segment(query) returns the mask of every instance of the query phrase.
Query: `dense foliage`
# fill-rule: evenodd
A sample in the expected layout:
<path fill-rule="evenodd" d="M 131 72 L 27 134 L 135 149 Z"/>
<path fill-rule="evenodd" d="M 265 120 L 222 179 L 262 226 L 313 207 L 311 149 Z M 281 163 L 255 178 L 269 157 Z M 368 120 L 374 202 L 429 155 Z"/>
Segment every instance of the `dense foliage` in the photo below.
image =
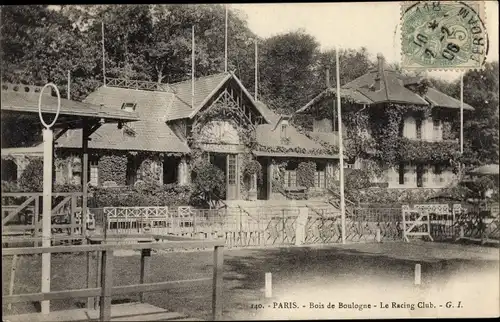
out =
<path fill-rule="evenodd" d="M 205 160 L 206 161 L 200 161 L 193 170 L 192 186 L 193 192 L 193 199 L 195 203 L 198 198 L 198 203 L 203 206 L 214 206 L 213 202 L 225 196 L 226 190 L 226 181 L 224 172 L 216 166 Z"/>
<path fill-rule="evenodd" d="M 33 158 L 28 164 L 25 168 L 20 177 L 18 182 L 21 189 L 21 191 L 35 192 L 42 191 L 43 185 L 43 158 Z"/>
<path fill-rule="evenodd" d="M 296 172 L 297 178 L 297 185 L 302 187 L 309 188 L 314 187 L 315 183 L 316 163 L 311 161 L 307 161 L 309 162 L 302 162 L 298 164 Z"/>
<path fill-rule="evenodd" d="M 105 182 L 114 182 L 118 185 L 125 185 L 126 183 L 127 159 L 127 155 L 106 154 L 101 156 L 98 163 L 99 173 L 99 180 L 101 184 Z"/>
<path fill-rule="evenodd" d="M 91 192 L 91 196 L 89 200 L 89 207 L 93 208 L 110 207 L 124 207 L 147 206 L 166 206 L 171 207 L 184 206 L 190 204 L 191 190 L 189 186 L 180 186 L 176 184 L 161 185 L 153 184 L 145 184 L 131 187 L 103 188 L 92 188 Z"/>

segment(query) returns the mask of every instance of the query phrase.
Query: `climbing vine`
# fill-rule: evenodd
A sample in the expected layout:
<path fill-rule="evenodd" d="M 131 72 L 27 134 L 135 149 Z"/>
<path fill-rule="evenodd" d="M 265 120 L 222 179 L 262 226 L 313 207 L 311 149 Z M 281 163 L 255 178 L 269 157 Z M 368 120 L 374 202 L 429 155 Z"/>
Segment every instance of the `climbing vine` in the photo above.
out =
<path fill-rule="evenodd" d="M 161 182 L 162 168 L 161 156 L 157 154 L 156 155 L 150 156 L 140 155 L 143 159 L 139 168 L 139 171 L 141 171 L 143 181 L 147 183 L 157 183 Z"/>
<path fill-rule="evenodd" d="M 297 185 L 308 188 L 314 187 L 315 185 L 316 163 L 311 161 L 306 161 L 308 162 L 302 162 L 298 164 L 297 171 Z"/>
<path fill-rule="evenodd" d="M 99 175 L 99 181 L 102 183 L 109 181 L 115 182 L 118 186 L 126 185 L 127 161 L 127 156 L 124 154 L 106 154 L 101 156 L 98 163 Z"/>
<path fill-rule="evenodd" d="M 460 157 L 459 149 L 459 145 L 457 142 L 449 141 L 431 142 L 410 140 L 406 138 L 399 138 L 398 147 L 399 145 L 398 156 L 399 160 L 403 161 L 419 163 L 444 164 L 450 163 L 450 160 L 454 160 Z"/>

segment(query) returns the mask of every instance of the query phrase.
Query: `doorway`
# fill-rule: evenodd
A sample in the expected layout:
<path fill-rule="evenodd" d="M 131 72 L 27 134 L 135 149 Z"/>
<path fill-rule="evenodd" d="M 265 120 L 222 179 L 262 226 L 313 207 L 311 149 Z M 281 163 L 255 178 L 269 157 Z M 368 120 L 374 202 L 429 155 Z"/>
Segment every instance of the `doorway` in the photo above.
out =
<path fill-rule="evenodd" d="M 234 154 L 220 153 L 210 152 L 209 157 L 210 162 L 217 167 L 222 170 L 225 175 L 226 183 L 226 196 L 221 196 L 219 197 L 224 198 L 227 200 L 235 200 L 239 198 L 239 178 L 238 155 Z"/>

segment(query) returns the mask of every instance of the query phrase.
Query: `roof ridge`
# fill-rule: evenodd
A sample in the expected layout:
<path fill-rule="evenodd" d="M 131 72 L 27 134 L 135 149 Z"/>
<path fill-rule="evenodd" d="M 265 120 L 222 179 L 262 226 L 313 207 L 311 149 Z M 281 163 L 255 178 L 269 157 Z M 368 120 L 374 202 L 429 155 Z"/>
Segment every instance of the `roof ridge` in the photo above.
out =
<path fill-rule="evenodd" d="M 212 77 L 223 74 L 229 74 L 229 72 L 221 72 L 217 73 L 209 75 L 205 75 L 197 78 L 195 76 L 195 81 L 206 78 Z M 190 82 L 192 81 L 191 77 L 190 79 L 185 80 L 173 83 L 171 83 L 168 85 L 174 86 L 185 83 Z"/>
<path fill-rule="evenodd" d="M 148 90 L 131 88 L 116 86 L 111 86 L 101 85 L 98 89 L 98 90 L 102 88 L 110 88 L 123 90 L 138 91 L 149 93 L 156 93 L 176 94 L 176 90 L 173 89 L 169 83 L 161 83 L 166 85 L 172 90 L 170 91 L 166 91 Z M 95 92 L 95 91 L 89 94 L 89 95 Z"/>

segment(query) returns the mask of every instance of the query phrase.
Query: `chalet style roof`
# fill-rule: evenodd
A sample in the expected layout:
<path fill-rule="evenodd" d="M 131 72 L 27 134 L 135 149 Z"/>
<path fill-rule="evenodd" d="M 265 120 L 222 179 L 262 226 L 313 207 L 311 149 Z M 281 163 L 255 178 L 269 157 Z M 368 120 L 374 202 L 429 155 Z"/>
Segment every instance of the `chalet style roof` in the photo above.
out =
<path fill-rule="evenodd" d="M 105 122 L 125 122 L 138 120 L 138 116 L 134 113 L 115 108 L 108 108 L 104 109 L 97 105 L 87 102 L 80 102 L 61 98 L 61 103 L 59 116 L 55 126 L 61 125 L 67 122 L 81 121 L 86 118 L 97 119 L 104 119 Z M 41 87 L 37 86 L 18 85 L 2 83 L 1 106 L 2 113 L 6 112 L 29 113 L 35 115 L 38 119 L 38 105 L 39 95 Z M 57 98 L 50 95 L 50 92 L 47 88 L 42 97 L 42 114 L 55 114 L 57 110 Z"/>
<path fill-rule="evenodd" d="M 231 73 L 221 73 L 195 79 L 194 109 L 191 107 L 192 97 L 192 81 L 188 80 L 170 85 L 174 88 L 176 99 L 167 107 L 165 116 L 166 120 L 173 120 L 192 117 L 190 115 L 195 115 L 199 110 L 204 101 L 224 83 L 231 77 Z"/>
<path fill-rule="evenodd" d="M 103 110 L 110 108 L 121 108 L 122 104 L 127 103 L 136 104 L 135 110 L 141 120 L 126 125 L 120 130 L 110 124 L 104 124 L 91 135 L 92 139 L 89 143 L 89 148 L 99 149 L 135 150 L 165 152 L 190 153 L 190 149 L 170 128 L 165 122 L 164 113 L 165 109 L 175 98 L 174 92 L 152 91 L 102 86 L 88 96 L 84 101 L 103 106 Z M 57 146 L 65 148 L 81 148 L 81 130 L 70 130 L 67 134 L 60 137 L 57 141 Z"/>
<path fill-rule="evenodd" d="M 156 84 L 148 82 L 133 81 L 112 79 L 108 86 L 102 86 L 88 96 L 84 101 L 88 103 L 103 106 L 102 109 L 121 109 L 124 103 L 135 105 L 135 111 L 139 117 L 139 121 L 126 126 L 120 131 L 111 126 L 101 126 L 91 137 L 89 147 L 95 149 L 144 150 L 148 151 L 190 153 L 187 143 L 175 134 L 166 122 L 180 119 L 191 118 L 195 116 L 217 92 L 227 82 L 232 79 L 241 87 L 242 92 L 255 107 L 258 112 L 262 115 L 265 122 L 270 122 L 237 77 L 232 72 L 225 72 L 195 79 L 194 109 L 191 105 L 192 87 L 191 80 L 170 84 Z M 59 147 L 74 148 L 81 146 L 80 140 L 81 132 L 73 130 L 60 138 L 57 142 Z"/>
<path fill-rule="evenodd" d="M 89 143 L 89 148 L 94 149 L 108 149 L 119 150 L 142 151 L 168 152 L 179 153 L 189 153 L 190 150 L 186 143 L 180 140 L 165 123 L 154 121 L 143 120 L 125 125 L 121 130 L 117 130 L 116 125 L 105 124 L 90 136 L 92 140 Z M 82 140 L 81 136 L 82 134 L 81 130 L 72 130 L 57 140 L 57 147 L 70 148 L 80 148 Z"/>
<path fill-rule="evenodd" d="M 275 113 L 264 104 L 262 102 L 258 102 L 260 108 L 269 119 L 272 120 L 272 124 L 261 124 L 256 129 L 257 143 L 265 147 L 289 149 L 290 148 L 323 149 L 323 147 L 318 143 L 310 139 L 305 135 L 301 133 L 293 126 L 290 123 L 287 128 L 287 134 L 289 138 L 289 142 L 286 144 L 282 142 L 281 135 L 281 128 L 278 126 L 283 117 Z M 293 152 L 277 152 L 257 151 L 253 151 L 254 154 L 258 156 L 292 157 L 301 157 L 332 158 L 337 158 L 337 155 L 330 155 L 326 154 L 322 155 L 316 155 Z"/>
<path fill-rule="evenodd" d="M 378 67 L 370 70 L 365 74 L 342 86 L 340 93 L 341 97 L 347 98 L 359 104 L 368 104 L 366 105 L 385 103 L 411 104 L 418 105 L 429 105 L 437 107 L 452 108 L 460 108 L 460 102 L 453 98 L 430 87 L 425 95 L 420 95 L 410 90 L 407 86 L 418 84 L 423 78 L 417 77 L 406 76 L 394 70 L 385 68 L 384 58 L 380 54 L 378 57 Z M 336 88 L 327 88 L 295 113 L 301 113 L 328 95 L 336 96 Z M 464 102 L 464 109 L 473 110 L 473 107 Z"/>
<path fill-rule="evenodd" d="M 439 107 L 451 108 L 460 109 L 460 101 L 441 92 L 433 88 L 429 87 L 425 96 L 425 97 L 429 102 L 432 106 Z M 464 110 L 475 110 L 472 106 L 464 102 L 463 105 Z"/>
<path fill-rule="evenodd" d="M 253 98 L 235 74 L 231 72 L 224 72 L 195 79 L 195 84 L 194 107 L 191 106 L 192 96 L 192 81 L 188 80 L 176 83 L 170 84 L 173 89 L 175 94 L 175 98 L 167 108 L 164 120 L 169 121 L 186 118 L 192 118 L 201 110 L 208 101 L 226 82 L 232 79 L 237 83 L 242 90 L 242 92 L 255 107 L 267 123 L 271 122 L 265 117 L 263 112 L 256 103 Z"/>

